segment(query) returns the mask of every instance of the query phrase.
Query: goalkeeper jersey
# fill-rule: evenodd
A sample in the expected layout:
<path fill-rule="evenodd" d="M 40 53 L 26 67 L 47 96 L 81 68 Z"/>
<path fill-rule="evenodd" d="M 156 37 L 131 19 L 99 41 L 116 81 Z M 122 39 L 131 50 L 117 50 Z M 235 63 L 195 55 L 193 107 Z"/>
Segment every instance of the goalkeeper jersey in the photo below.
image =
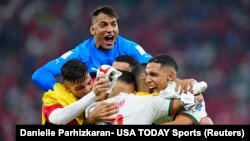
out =
<path fill-rule="evenodd" d="M 32 77 L 32 80 L 39 86 L 46 91 L 50 89 L 53 89 L 53 86 L 56 82 L 55 76 L 56 77 L 61 75 L 61 70 L 60 70 L 63 64 L 67 61 L 74 58 L 74 59 L 78 59 L 85 63 L 92 77 L 96 76 L 96 72 L 98 67 L 104 64 L 111 65 L 118 56 L 123 55 L 128 55 L 133 57 L 139 61 L 140 63 L 144 63 L 148 62 L 148 60 L 152 58 L 152 56 L 144 51 L 142 47 L 141 47 L 136 43 L 132 41 L 126 39 L 120 36 L 118 36 L 115 43 L 113 48 L 109 50 L 100 50 L 96 48 L 93 37 L 88 39 L 81 43 L 73 49 L 67 52 L 58 58 L 49 62 L 40 68 L 35 71 Z"/>

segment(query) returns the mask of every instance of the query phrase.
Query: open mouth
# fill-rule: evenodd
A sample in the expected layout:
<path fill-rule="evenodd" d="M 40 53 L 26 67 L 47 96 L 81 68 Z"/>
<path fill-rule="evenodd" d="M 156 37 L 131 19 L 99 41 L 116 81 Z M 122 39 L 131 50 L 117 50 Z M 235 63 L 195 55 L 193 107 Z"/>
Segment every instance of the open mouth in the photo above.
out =
<path fill-rule="evenodd" d="M 105 44 L 109 46 L 113 45 L 114 40 L 114 36 L 112 35 L 108 35 L 104 37 L 105 41 Z"/>
<path fill-rule="evenodd" d="M 154 89 L 150 89 L 149 87 L 149 92 L 150 94 L 154 93 Z"/>
<path fill-rule="evenodd" d="M 149 92 L 152 93 L 156 92 L 156 87 L 152 86 L 149 86 Z"/>

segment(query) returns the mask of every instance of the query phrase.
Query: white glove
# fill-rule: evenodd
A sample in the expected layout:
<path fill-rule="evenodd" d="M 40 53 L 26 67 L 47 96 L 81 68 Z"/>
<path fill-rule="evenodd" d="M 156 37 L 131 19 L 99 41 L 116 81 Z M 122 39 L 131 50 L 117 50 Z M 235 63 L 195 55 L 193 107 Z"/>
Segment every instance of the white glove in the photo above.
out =
<path fill-rule="evenodd" d="M 109 89 L 108 88 L 107 93 L 111 93 L 112 89 L 114 86 L 116 82 L 118 77 L 122 75 L 122 72 L 121 72 L 117 70 L 111 66 L 107 65 L 102 65 L 98 68 L 97 73 L 98 76 L 100 73 L 104 73 L 106 77 L 107 81 L 108 79 L 111 85 Z"/>

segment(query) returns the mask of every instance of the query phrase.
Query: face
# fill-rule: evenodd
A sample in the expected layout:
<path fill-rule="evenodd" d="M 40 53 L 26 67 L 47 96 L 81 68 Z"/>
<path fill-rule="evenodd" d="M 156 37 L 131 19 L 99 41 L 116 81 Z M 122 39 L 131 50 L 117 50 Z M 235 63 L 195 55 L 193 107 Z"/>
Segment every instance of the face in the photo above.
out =
<path fill-rule="evenodd" d="M 162 90 L 166 88 L 169 81 L 172 80 L 173 80 L 174 72 L 170 70 L 169 71 L 166 67 L 162 67 L 160 63 L 155 63 L 151 62 L 153 63 L 148 63 L 146 68 L 146 72 L 147 76 L 146 79 L 146 83 L 148 84 L 150 91 L 158 93 Z"/>
<path fill-rule="evenodd" d="M 116 38 L 119 32 L 118 27 L 117 19 L 114 17 L 108 17 L 110 16 L 103 14 L 105 13 L 101 13 L 93 19 L 92 24 L 90 28 L 90 33 L 94 36 L 95 42 L 96 47 L 102 49 L 106 50 L 111 49 L 113 48 Z"/>
<path fill-rule="evenodd" d="M 86 79 L 83 81 L 79 83 L 65 82 L 65 87 L 67 88 L 68 92 L 71 92 L 75 97 L 79 99 L 81 98 L 91 91 L 93 87 L 93 82 L 89 73 L 88 72 Z"/>
<path fill-rule="evenodd" d="M 112 68 L 113 67 L 118 70 L 122 70 L 126 71 L 131 72 L 132 70 L 129 65 L 128 63 L 124 62 L 116 62 L 116 61 L 112 64 Z"/>

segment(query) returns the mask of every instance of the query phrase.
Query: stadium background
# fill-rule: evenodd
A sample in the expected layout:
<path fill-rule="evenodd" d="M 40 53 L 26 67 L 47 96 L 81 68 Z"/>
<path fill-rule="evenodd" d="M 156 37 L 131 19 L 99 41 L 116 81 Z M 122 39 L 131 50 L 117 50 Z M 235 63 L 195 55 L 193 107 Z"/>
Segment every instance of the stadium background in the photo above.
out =
<path fill-rule="evenodd" d="M 41 97 L 43 92 L 31 82 L 31 76 L 35 69 L 44 64 L 48 61 L 59 56 L 79 43 L 90 36 L 89 31 L 90 19 L 89 15 L 92 10 L 101 5 L 111 5 L 118 11 L 120 18 L 119 22 L 120 34 L 139 43 L 145 50 L 153 55 L 164 53 L 168 53 L 176 58 L 180 67 L 179 78 L 192 78 L 208 82 L 208 89 L 205 94 L 208 115 L 213 118 L 214 124 L 249 124 L 250 122 L 250 53 L 250 1 L 246 0 L 191 0 L 187 1 L 181 0 L 142 0 L 138 1 L 132 0 L 117 1 L 91 0 L 55 0 L 52 2 L 48 0 L 0 0 L 0 95 L 0 140 L 11 141 L 15 140 L 13 135 L 16 124 L 40 124 Z"/>

